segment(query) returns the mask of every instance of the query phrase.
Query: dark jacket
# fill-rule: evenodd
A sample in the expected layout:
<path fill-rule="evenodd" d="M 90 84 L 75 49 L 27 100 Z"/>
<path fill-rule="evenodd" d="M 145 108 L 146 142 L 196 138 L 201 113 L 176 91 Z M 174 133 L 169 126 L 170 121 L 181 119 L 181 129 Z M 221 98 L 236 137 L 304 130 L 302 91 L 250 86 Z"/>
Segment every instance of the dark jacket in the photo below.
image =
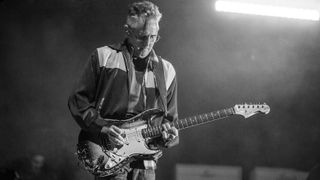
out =
<path fill-rule="evenodd" d="M 97 48 L 91 56 L 77 85 L 69 98 L 68 105 L 72 115 L 81 128 L 83 133 L 91 133 L 95 134 L 100 132 L 103 124 L 100 123 L 101 118 L 108 119 L 116 119 L 120 120 L 128 118 L 126 116 L 128 107 L 129 89 L 132 79 L 132 74 L 134 70 L 132 63 L 132 58 L 125 44 L 116 46 L 108 46 Z M 157 94 L 155 103 L 146 107 L 148 108 L 161 108 L 165 113 L 164 121 L 174 121 L 178 119 L 177 106 L 177 87 L 176 74 L 172 64 L 165 60 L 156 56 L 155 52 L 153 50 L 150 55 L 151 60 L 150 67 L 147 69 L 153 74 L 155 81 L 154 85 L 158 92 Z M 161 120 L 157 120 L 156 124 L 162 124 Z M 169 146 L 177 144 L 176 142 Z"/>

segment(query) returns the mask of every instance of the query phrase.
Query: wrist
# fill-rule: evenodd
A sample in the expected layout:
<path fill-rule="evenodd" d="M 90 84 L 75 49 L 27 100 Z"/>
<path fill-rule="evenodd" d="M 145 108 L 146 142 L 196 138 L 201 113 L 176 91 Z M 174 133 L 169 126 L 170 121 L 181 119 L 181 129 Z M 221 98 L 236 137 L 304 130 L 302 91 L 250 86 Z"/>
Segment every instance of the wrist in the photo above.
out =
<path fill-rule="evenodd" d="M 102 126 L 100 132 L 101 133 L 105 134 L 109 134 L 110 130 L 110 126 Z"/>

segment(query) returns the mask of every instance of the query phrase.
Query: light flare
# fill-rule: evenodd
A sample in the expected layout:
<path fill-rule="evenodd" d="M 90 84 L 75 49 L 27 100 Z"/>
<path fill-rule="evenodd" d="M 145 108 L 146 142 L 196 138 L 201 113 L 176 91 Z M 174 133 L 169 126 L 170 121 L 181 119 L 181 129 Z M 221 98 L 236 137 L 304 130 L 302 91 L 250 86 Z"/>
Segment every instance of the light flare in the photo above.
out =
<path fill-rule="evenodd" d="M 296 8 L 286 7 L 267 5 L 249 3 L 239 2 L 227 1 L 223 0 L 219 0 L 215 2 L 215 7 L 216 11 L 223 12 L 228 12 L 246 14 L 277 17 L 288 18 L 299 19 L 304 20 L 319 21 L 320 18 L 319 11 L 312 9 L 306 9 Z"/>

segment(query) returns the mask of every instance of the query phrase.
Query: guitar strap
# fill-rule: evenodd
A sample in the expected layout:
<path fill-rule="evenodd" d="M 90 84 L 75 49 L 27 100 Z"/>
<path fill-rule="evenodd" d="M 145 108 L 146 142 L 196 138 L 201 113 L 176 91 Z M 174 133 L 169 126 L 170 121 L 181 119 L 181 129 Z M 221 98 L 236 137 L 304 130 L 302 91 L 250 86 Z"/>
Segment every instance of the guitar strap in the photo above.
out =
<path fill-rule="evenodd" d="M 163 61 L 161 57 L 159 55 L 158 57 L 159 63 L 156 64 L 159 64 L 154 67 L 155 75 L 155 82 L 156 88 L 159 94 L 160 100 L 160 101 L 159 105 L 164 112 L 166 117 L 167 113 L 167 94 L 165 78 L 163 65 Z"/>

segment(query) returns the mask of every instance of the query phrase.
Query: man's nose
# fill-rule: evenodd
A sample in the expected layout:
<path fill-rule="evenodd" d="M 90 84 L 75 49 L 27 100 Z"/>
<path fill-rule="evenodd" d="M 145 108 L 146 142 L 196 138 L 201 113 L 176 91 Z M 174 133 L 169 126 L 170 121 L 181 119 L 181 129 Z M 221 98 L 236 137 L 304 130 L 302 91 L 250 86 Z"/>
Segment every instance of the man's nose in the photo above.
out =
<path fill-rule="evenodd" d="M 143 42 L 143 46 L 144 44 L 146 46 L 152 44 L 150 43 L 154 43 L 152 41 L 152 37 L 151 36 L 147 36 Z"/>

